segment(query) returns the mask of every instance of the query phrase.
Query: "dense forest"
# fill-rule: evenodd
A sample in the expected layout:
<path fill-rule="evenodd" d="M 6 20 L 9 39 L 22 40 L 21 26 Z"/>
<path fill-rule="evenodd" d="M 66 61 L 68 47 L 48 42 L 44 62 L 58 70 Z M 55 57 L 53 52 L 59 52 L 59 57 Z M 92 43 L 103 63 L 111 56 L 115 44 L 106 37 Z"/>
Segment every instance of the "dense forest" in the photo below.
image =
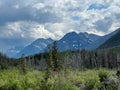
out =
<path fill-rule="evenodd" d="M 64 68 L 69 67 L 74 69 L 89 68 L 87 69 L 98 68 L 110 68 L 108 69 L 119 68 L 120 66 L 120 53 L 119 53 L 115 51 L 113 50 L 115 49 L 107 49 L 105 50 L 83 50 L 71 51 L 67 51 L 59 53 L 59 58 L 57 58 L 61 61 L 60 62 Z M 48 56 L 46 56 L 50 53 L 40 53 L 42 54 L 38 54 L 31 56 L 29 56 L 25 58 L 25 62 L 27 65 L 25 66 L 37 68 L 38 67 L 39 69 L 43 69 L 47 68 L 47 62 Z"/>
<path fill-rule="evenodd" d="M 17 66 L 19 63 L 19 61 L 15 59 L 7 57 L 5 54 L 1 53 L 0 54 L 0 69 L 8 69 L 13 67 L 17 67 Z"/>
<path fill-rule="evenodd" d="M 69 67 L 78 69 L 81 68 L 90 68 L 88 69 L 95 68 L 103 68 L 101 67 L 110 68 L 119 68 L 120 66 L 120 54 L 118 53 L 117 53 L 111 49 L 109 50 L 102 50 L 94 51 L 88 50 L 72 51 L 67 51 L 59 53 L 60 58 L 59 56 L 59 58 L 61 63 L 64 67 Z M 32 56 L 24 57 L 26 66 L 30 68 L 37 68 L 38 66 L 38 69 L 45 69 L 47 67 L 47 63 L 48 53 L 39 53 L 41 54 L 37 54 Z M 6 68 L 10 66 L 16 66 L 20 64 L 20 59 L 15 59 L 9 58 L 1 53 L 0 54 L 0 64 L 1 68 Z"/>

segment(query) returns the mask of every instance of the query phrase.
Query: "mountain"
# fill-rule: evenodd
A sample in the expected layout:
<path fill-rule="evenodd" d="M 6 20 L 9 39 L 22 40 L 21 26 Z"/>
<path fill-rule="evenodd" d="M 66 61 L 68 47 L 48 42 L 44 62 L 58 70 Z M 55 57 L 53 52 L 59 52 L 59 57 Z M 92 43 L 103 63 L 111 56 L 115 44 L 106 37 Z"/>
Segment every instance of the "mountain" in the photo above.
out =
<path fill-rule="evenodd" d="M 60 51 L 70 50 L 85 49 L 87 48 L 89 44 L 91 44 L 100 38 L 100 36 L 93 34 L 88 34 L 87 32 L 83 33 L 69 32 L 71 33 L 68 33 L 63 37 L 59 40 L 57 42 L 58 47 Z M 50 39 L 38 39 L 29 45 L 27 46 L 21 51 L 15 55 L 15 57 L 19 57 L 23 54 L 27 55 L 26 56 L 38 53 L 45 52 L 45 50 L 47 50 L 48 43 L 49 44 L 53 45 L 51 44 L 55 41 L 53 40 L 49 38 Z"/>
<path fill-rule="evenodd" d="M 120 31 L 120 29 L 118 29 L 106 35 L 102 36 L 93 43 L 88 46 L 89 49 L 97 49 L 98 48 L 110 38 L 114 35 Z"/>
<path fill-rule="evenodd" d="M 87 46 L 93 43 L 100 38 L 100 36 L 93 34 L 89 34 L 85 32 L 86 33 L 81 33 L 77 34 L 76 32 L 69 32 L 71 33 L 67 33 L 64 37 L 57 41 L 58 48 L 60 51 L 71 50 L 83 49 L 87 49 L 89 47 Z"/>
<path fill-rule="evenodd" d="M 94 34 L 90 34 L 86 32 L 77 33 L 75 32 L 70 32 L 65 35 L 59 40 L 56 41 L 57 43 L 57 44 L 59 51 L 71 50 L 86 49 L 95 49 L 99 47 L 100 46 L 111 37 L 113 36 L 120 31 L 118 28 L 117 30 L 111 33 L 104 36 L 99 36 Z M 47 49 L 48 44 L 51 44 L 52 47 L 52 43 L 55 41 L 53 40 L 49 38 L 50 39 L 45 39 L 41 38 L 39 39 L 38 39 L 30 44 L 31 45 L 26 46 L 25 48 L 15 55 L 15 57 L 19 57 L 23 54 L 27 55 L 26 56 L 38 53 L 45 52 Z"/>
<path fill-rule="evenodd" d="M 120 29 L 118 29 L 108 34 L 103 36 L 99 36 L 94 34 L 90 34 L 86 32 L 77 34 L 76 32 L 71 32 L 67 34 L 61 39 L 57 41 L 58 47 L 60 51 L 69 50 L 85 49 L 91 50 L 96 49 L 111 37 L 120 31 Z"/>
<path fill-rule="evenodd" d="M 115 47 L 120 46 L 120 28 L 116 30 L 114 34 L 115 35 L 113 35 L 101 45 L 97 48 L 101 49 L 106 48 L 111 48 Z"/>
<path fill-rule="evenodd" d="M 26 56 L 38 53 L 43 52 L 45 52 L 45 49 L 48 45 L 49 44 L 53 43 L 54 40 L 50 39 L 52 38 L 46 39 L 41 38 L 39 39 L 38 39 L 33 42 L 29 45 L 27 46 L 21 51 L 15 55 L 15 57 L 19 57 L 23 54 Z"/>

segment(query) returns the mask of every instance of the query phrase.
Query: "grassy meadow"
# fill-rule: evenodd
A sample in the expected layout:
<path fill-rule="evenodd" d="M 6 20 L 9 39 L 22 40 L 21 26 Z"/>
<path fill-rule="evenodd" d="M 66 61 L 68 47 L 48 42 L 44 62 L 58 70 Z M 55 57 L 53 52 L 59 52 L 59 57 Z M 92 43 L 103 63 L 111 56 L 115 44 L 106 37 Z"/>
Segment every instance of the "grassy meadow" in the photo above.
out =
<path fill-rule="evenodd" d="M 30 70 L 26 70 L 26 73 L 21 72 L 19 69 L 10 69 L 6 70 L 1 70 L 0 73 L 0 90 L 120 90 L 120 79 L 118 75 L 116 75 L 116 70 L 101 69 L 97 69 L 89 70 L 88 69 L 84 70 L 74 70 L 66 69 L 68 70 L 58 72 L 50 71 L 46 70 L 48 71 Z"/>

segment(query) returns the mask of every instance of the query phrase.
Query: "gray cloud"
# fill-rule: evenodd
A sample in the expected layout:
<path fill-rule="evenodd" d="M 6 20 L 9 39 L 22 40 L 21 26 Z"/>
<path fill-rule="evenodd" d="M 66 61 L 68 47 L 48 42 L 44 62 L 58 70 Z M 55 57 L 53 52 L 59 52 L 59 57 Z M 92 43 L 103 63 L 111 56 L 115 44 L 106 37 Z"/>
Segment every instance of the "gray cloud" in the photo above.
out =
<path fill-rule="evenodd" d="M 104 32 L 108 32 L 111 27 L 113 23 L 113 21 L 111 17 L 105 17 L 104 19 L 100 20 L 98 20 L 98 21 L 94 23 L 96 29 L 101 31 Z"/>
<path fill-rule="evenodd" d="M 41 23 L 52 22 L 50 23 L 57 22 L 61 21 L 61 18 L 60 18 L 54 13 L 47 11 L 46 12 L 44 11 L 47 7 L 42 10 L 37 10 L 31 6 L 35 4 L 29 5 L 23 4 L 24 1 L 23 2 L 19 0 L 18 1 L 16 0 L 11 0 L 11 3 L 9 0 L 5 0 L 5 2 L 4 0 L 0 6 L 1 11 L 0 12 L 0 24 L 4 24 L 8 22 L 23 21 L 35 21 Z M 25 0 L 26 1 L 28 0 Z"/>

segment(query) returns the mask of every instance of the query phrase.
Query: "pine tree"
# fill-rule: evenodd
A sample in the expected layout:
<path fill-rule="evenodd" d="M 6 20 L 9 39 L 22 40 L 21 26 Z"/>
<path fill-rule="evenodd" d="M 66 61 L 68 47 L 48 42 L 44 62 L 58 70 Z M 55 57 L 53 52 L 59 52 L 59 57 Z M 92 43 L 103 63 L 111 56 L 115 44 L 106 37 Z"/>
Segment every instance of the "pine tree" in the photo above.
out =
<path fill-rule="evenodd" d="M 59 70 L 61 66 L 59 58 L 59 54 L 56 41 L 53 43 L 52 52 L 52 56 L 54 68 L 54 71 L 58 71 Z"/>
<path fill-rule="evenodd" d="M 23 54 L 20 60 L 21 60 L 21 69 L 23 73 L 26 73 L 25 65 L 25 61 L 24 54 Z"/>
<path fill-rule="evenodd" d="M 52 55 L 52 51 L 50 45 L 48 45 L 48 58 L 47 65 L 48 63 L 48 68 L 52 70 L 54 69 L 53 60 Z"/>

